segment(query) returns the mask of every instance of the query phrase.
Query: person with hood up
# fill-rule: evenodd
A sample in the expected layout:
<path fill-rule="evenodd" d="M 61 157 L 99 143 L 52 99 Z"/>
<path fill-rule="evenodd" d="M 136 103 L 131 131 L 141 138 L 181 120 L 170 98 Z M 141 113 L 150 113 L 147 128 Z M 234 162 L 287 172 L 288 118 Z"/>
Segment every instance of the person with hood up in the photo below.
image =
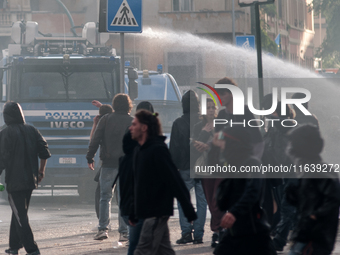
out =
<path fill-rule="evenodd" d="M 245 173 L 240 175 L 243 167 L 247 167 L 260 166 L 260 162 L 253 154 L 253 147 L 251 141 L 250 135 L 245 128 L 238 126 L 234 126 L 224 129 L 223 134 L 225 143 L 223 152 L 226 162 L 231 166 L 237 169 L 234 175 L 229 175 L 220 185 L 217 194 L 217 203 L 221 211 L 226 211 L 221 220 L 221 227 L 226 229 L 220 241 L 214 251 L 215 255 L 231 255 L 236 254 L 241 255 L 272 255 L 276 254 L 272 241 L 270 237 L 269 228 L 264 212 L 261 206 L 261 202 L 263 194 L 263 180 L 255 177 L 251 174 Z"/>
<path fill-rule="evenodd" d="M 289 173 L 286 173 L 283 177 L 283 179 L 275 178 L 277 179 L 267 179 L 266 192 L 267 199 L 264 200 L 264 207 L 273 229 L 275 233 L 273 240 L 276 251 L 282 251 L 287 242 L 287 238 L 290 230 L 294 224 L 296 212 L 295 207 L 289 204 L 286 199 L 284 188 L 290 184 L 290 183 L 296 181 L 292 178 L 289 178 Z M 266 117 L 268 119 L 279 119 L 280 121 L 273 121 L 273 125 L 269 127 L 264 139 L 265 143 L 265 150 L 262 159 L 262 163 L 266 165 L 277 166 L 286 166 L 288 167 L 293 163 L 286 153 L 287 139 L 287 132 L 295 126 L 293 121 L 289 122 L 287 120 L 284 128 L 281 124 L 281 120 L 294 119 L 294 112 L 289 105 L 286 105 L 286 113 L 284 116 L 281 112 L 281 103 L 280 100 L 274 113 Z M 273 216 L 273 199 L 272 194 L 274 194 L 275 202 L 277 203 L 279 212 Z"/>
<path fill-rule="evenodd" d="M 100 145 L 100 158 L 102 161 L 101 170 L 99 179 L 100 185 L 99 225 L 97 234 L 94 236 L 94 240 L 102 240 L 108 238 L 108 233 L 111 217 L 111 202 L 113 194 L 112 190 L 112 185 L 118 173 L 119 157 L 123 156 L 122 145 L 122 139 L 132 120 L 130 114 L 132 107 L 132 103 L 130 97 L 126 94 L 120 93 L 115 95 L 112 101 L 112 106 L 114 112 L 105 115 L 100 119 L 91 139 L 86 157 L 90 169 L 94 171 L 94 157 Z M 118 231 L 120 235 L 119 241 L 127 241 L 128 231 L 127 226 L 119 212 L 118 220 L 119 226 Z M 118 200 L 120 200 L 119 187 L 119 182 L 117 182 Z"/>
<path fill-rule="evenodd" d="M 289 255 L 305 254 L 312 255 L 328 255 L 332 253 L 336 239 L 338 226 L 338 222 L 340 199 L 340 190 L 339 181 L 337 173 L 332 170 L 329 165 L 325 164 L 320 155 L 323 148 L 323 141 L 317 126 L 309 125 L 303 125 L 294 129 L 288 133 L 288 142 L 287 151 L 296 166 L 301 166 L 305 171 L 298 171 L 298 180 L 297 184 L 293 183 L 286 188 L 287 201 L 297 207 L 298 220 L 292 234 L 291 238 L 293 242 Z"/>
<path fill-rule="evenodd" d="M 7 126 L 0 133 L 0 175 L 5 168 L 6 175 L 5 179 L 9 202 L 12 210 L 12 216 L 10 228 L 9 249 L 4 251 L 8 254 L 18 254 L 19 249 L 24 247 L 28 255 L 40 255 L 39 249 L 36 243 L 31 229 L 29 224 L 28 215 L 28 209 L 32 193 L 45 176 L 45 167 L 48 159 L 51 155 L 48 149 L 48 145 L 38 130 L 34 127 L 25 123 L 25 119 L 20 105 L 15 102 L 7 102 L 4 107 L 3 113 L 5 122 Z M 39 167 L 38 156 L 40 159 L 40 165 Z"/>
<path fill-rule="evenodd" d="M 172 127 L 170 142 L 170 152 L 173 160 L 179 172 L 189 191 L 193 188 L 195 189 L 197 212 L 197 220 L 192 224 L 186 220 L 183 212 L 182 205 L 178 202 L 179 218 L 182 233 L 181 234 L 181 238 L 176 241 L 177 244 L 184 244 L 192 242 L 195 244 L 203 243 L 204 228 L 206 217 L 206 212 L 207 204 L 202 184 L 200 179 L 196 179 L 190 178 L 190 165 L 193 166 L 195 162 L 190 162 L 191 159 L 190 154 L 190 132 L 199 121 L 199 103 L 197 95 L 194 91 L 190 90 L 182 96 L 182 103 L 183 115 L 175 120 Z M 192 230 L 194 230 L 194 240 L 192 237 Z"/>

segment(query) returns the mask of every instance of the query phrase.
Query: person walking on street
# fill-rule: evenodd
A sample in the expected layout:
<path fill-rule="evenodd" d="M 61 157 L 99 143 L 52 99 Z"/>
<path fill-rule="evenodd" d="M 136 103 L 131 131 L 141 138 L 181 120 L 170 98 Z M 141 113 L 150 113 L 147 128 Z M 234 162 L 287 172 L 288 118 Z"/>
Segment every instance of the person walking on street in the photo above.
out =
<path fill-rule="evenodd" d="M 190 178 L 190 131 L 193 131 L 193 126 L 199 122 L 199 103 L 197 95 L 194 91 L 190 90 L 182 96 L 182 103 L 183 115 L 175 120 L 172 127 L 170 142 L 170 152 L 173 160 L 189 192 L 194 187 L 196 198 L 197 216 L 197 220 L 192 224 L 185 219 L 182 206 L 180 202 L 178 204 L 180 227 L 181 225 L 181 238 L 175 242 L 178 244 L 184 244 L 192 242 L 195 244 L 203 243 L 204 227 L 206 219 L 206 212 L 207 204 L 202 185 L 201 180 Z M 194 240 L 192 237 L 192 230 L 194 230 Z"/>
<path fill-rule="evenodd" d="M 90 135 L 90 139 L 91 141 L 94 132 L 101 117 L 105 115 L 105 114 L 112 113 L 113 111 L 113 109 L 111 105 L 102 104 L 98 101 L 93 99 L 92 104 L 99 107 L 99 114 L 95 116 L 93 120 L 93 124 Z M 101 169 L 99 169 L 95 176 L 94 181 L 98 182 L 97 183 L 97 185 L 95 193 L 95 209 L 98 220 L 99 218 L 99 214 L 100 194 L 100 184 L 99 180 L 100 174 Z"/>
<path fill-rule="evenodd" d="M 20 249 L 24 247 L 28 255 L 40 255 L 39 249 L 35 241 L 28 219 L 28 210 L 31 196 L 33 191 L 43 179 L 45 175 L 45 167 L 48 159 L 51 155 L 48 149 L 48 145 L 38 130 L 32 126 L 25 123 L 25 119 L 20 105 L 15 102 L 7 102 L 4 107 L 3 113 L 5 122 L 7 126 L 0 133 L 0 175 L 5 168 L 6 176 L 5 180 L 7 188 L 9 202 L 12 210 L 12 216 L 10 228 L 9 245 L 9 249 L 4 250 L 8 254 L 18 254 Z M 40 167 L 39 165 L 38 158 L 40 158 Z"/>
<path fill-rule="evenodd" d="M 134 183 L 133 162 L 134 148 L 138 145 L 137 141 L 132 139 L 130 130 L 128 130 L 124 136 L 123 141 L 123 150 L 125 154 L 119 161 L 119 169 L 120 191 L 121 196 L 119 205 L 122 217 L 128 220 L 130 214 L 134 214 Z M 128 255 L 133 255 L 135 250 L 138 243 L 144 220 L 139 218 L 134 227 L 129 224 L 129 242 Z M 137 105 L 136 110 L 137 111 L 141 109 L 147 110 L 153 113 L 154 111 L 153 107 L 151 103 L 147 101 L 142 101 Z"/>
<path fill-rule="evenodd" d="M 272 205 L 273 198 L 272 194 L 275 194 L 278 199 L 278 208 L 280 217 L 275 227 L 275 220 L 271 221 L 273 232 L 275 235 L 273 239 L 274 246 L 277 251 L 282 251 L 286 245 L 289 232 L 294 224 L 296 216 L 296 208 L 287 202 L 286 196 L 284 190 L 290 183 L 295 181 L 295 179 L 287 173 L 282 180 L 278 179 L 267 179 L 268 181 L 267 191 L 266 195 L 269 196 L 270 200 L 264 201 L 264 207 L 268 215 L 275 219 L 273 215 L 273 209 Z M 291 122 L 291 127 L 283 127 L 280 124 L 283 119 L 294 119 L 294 112 L 289 105 L 286 105 L 286 113 L 284 116 L 281 112 L 281 103 L 279 100 L 275 112 L 271 115 L 267 116 L 267 119 L 279 119 L 280 121 L 274 122 L 273 126 L 270 126 L 264 138 L 265 144 L 265 150 L 262 159 L 262 163 L 266 165 L 277 166 L 285 166 L 289 167 L 292 163 L 286 152 L 287 141 L 287 132 L 293 128 L 294 124 L 295 123 Z M 281 180 L 281 184 L 274 188 L 275 183 L 279 184 Z"/>
<path fill-rule="evenodd" d="M 195 166 L 204 166 L 208 165 L 208 155 L 211 145 L 214 133 L 213 121 L 216 117 L 217 107 L 212 99 L 208 97 L 207 102 L 207 114 L 203 116 L 203 120 L 194 126 L 192 147 L 190 152 L 192 153 L 191 157 L 194 157 L 195 162 Z M 219 238 L 219 233 L 221 230 L 220 223 L 223 216 L 224 212 L 220 211 L 216 204 L 215 193 L 216 195 L 216 190 L 219 185 L 224 179 L 218 178 L 203 178 L 207 176 L 202 176 L 201 181 L 207 203 L 211 214 L 210 227 L 213 234 L 212 236 L 211 247 L 215 248 L 218 242 Z"/>
<path fill-rule="evenodd" d="M 101 171 L 99 180 L 100 184 L 100 194 L 99 223 L 98 232 L 94 238 L 96 240 L 102 240 L 108 238 L 108 228 L 110 223 L 111 213 L 112 187 L 113 183 L 118 172 L 118 161 L 119 157 L 123 156 L 122 145 L 122 139 L 128 127 L 130 126 L 132 119 L 130 112 L 132 108 L 132 103 L 128 95 L 124 94 L 118 94 L 113 98 L 112 106 L 115 112 L 104 115 L 99 121 L 90 143 L 86 157 L 88 162 L 88 165 L 91 170 L 94 170 L 94 156 L 101 144 L 100 157 L 102 164 Z M 128 236 L 128 231 L 127 226 L 119 212 L 119 226 L 120 240 L 127 241 Z M 120 198 L 119 193 L 119 180 L 116 185 L 118 193 L 118 203 Z"/>
<path fill-rule="evenodd" d="M 325 164 L 320 155 L 323 148 L 323 141 L 317 126 L 308 124 L 297 127 L 292 130 L 288 133 L 288 142 L 287 151 L 296 166 L 302 166 L 306 171 L 299 173 L 297 184 L 293 183 L 286 188 L 287 201 L 297 207 L 298 220 L 291 236 L 293 243 L 289 255 L 296 255 L 300 254 L 307 255 L 327 255 L 331 254 L 335 244 L 337 235 L 340 198 L 340 189 L 338 175 L 330 169 L 329 165 Z M 317 170 L 320 166 L 322 171 L 307 171 L 312 170 L 314 166 Z M 325 166 L 329 168 L 323 168 Z"/>
<path fill-rule="evenodd" d="M 138 219 L 144 219 L 144 221 L 138 244 L 136 249 L 133 255 L 153 255 L 157 254 L 168 255 L 176 254 L 171 246 L 169 230 L 167 222 L 170 216 L 173 215 L 173 204 L 175 196 L 182 206 L 183 211 L 189 222 L 194 221 L 197 217 L 193 207 L 190 201 L 190 195 L 178 171 L 171 158 L 168 148 L 164 142 L 165 138 L 162 134 L 162 130 L 160 122 L 158 118 L 158 113 L 154 113 L 144 110 L 140 110 L 136 114 L 129 129 L 131 133 L 131 137 L 139 143 L 138 148 L 136 146 L 133 164 L 134 174 L 134 214 L 130 216 L 130 221 L 133 226 Z"/>
<path fill-rule="evenodd" d="M 260 162 L 257 158 L 253 156 L 253 149 L 250 135 L 245 128 L 238 126 L 225 128 L 223 132 L 224 139 L 221 141 L 225 143 L 223 152 L 225 160 L 231 166 L 237 169 L 234 176 L 226 179 L 220 184 L 217 199 L 217 203 L 221 211 L 226 211 L 221 221 L 221 226 L 226 230 L 214 251 L 214 255 L 249 255 L 275 255 L 276 253 L 274 246 L 270 237 L 270 227 L 266 219 L 264 211 L 261 206 L 261 201 L 263 194 L 263 180 L 259 178 L 253 178 L 252 174 L 244 174 L 241 178 L 237 177 L 243 167 L 249 167 L 260 166 Z"/>

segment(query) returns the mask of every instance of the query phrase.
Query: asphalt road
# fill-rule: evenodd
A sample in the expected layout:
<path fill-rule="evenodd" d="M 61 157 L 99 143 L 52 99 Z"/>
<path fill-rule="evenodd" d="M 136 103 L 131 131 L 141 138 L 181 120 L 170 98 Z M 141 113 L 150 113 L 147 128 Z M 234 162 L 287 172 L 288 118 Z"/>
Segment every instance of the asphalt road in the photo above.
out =
<path fill-rule="evenodd" d="M 75 254 L 79 255 L 102 254 L 115 254 L 120 255 L 127 254 L 127 249 L 124 244 L 118 242 L 119 235 L 117 230 L 118 226 L 117 216 L 118 208 L 113 202 L 112 211 L 112 226 L 108 239 L 101 241 L 92 240 L 96 232 L 95 229 L 98 223 L 93 204 L 80 201 L 76 191 L 71 190 L 67 193 L 61 191 L 53 197 L 41 191 L 35 192 L 30 205 L 29 213 L 30 223 L 34 233 L 35 239 L 38 244 L 42 255 L 70 255 Z M 194 254 L 199 255 L 212 254 L 213 250 L 210 246 L 211 234 L 212 234 L 209 227 L 210 215 L 208 212 L 205 228 L 204 244 L 195 245 L 191 244 L 183 245 L 176 245 L 175 242 L 180 236 L 180 229 L 177 210 L 175 210 L 175 215 L 169 219 L 169 223 L 171 239 L 176 254 Z M 6 199 L 0 198 L 0 254 L 5 254 L 4 250 L 8 248 L 8 239 L 11 214 L 11 210 Z M 340 255 L 340 240 L 338 235 L 336 250 L 332 254 Z M 24 250 L 20 250 L 19 254 L 26 254 Z M 287 254 L 285 252 L 280 254 Z"/>

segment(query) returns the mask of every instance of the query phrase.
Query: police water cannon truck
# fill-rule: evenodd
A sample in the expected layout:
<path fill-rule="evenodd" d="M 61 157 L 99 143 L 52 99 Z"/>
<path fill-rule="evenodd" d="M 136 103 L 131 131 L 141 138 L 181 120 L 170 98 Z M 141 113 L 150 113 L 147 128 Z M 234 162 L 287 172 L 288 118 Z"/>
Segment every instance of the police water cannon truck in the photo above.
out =
<path fill-rule="evenodd" d="M 52 156 L 48 161 L 46 175 L 42 185 L 52 185 L 52 191 L 58 185 L 74 185 L 81 196 L 86 196 L 90 186 L 95 186 L 93 179 L 95 173 L 87 168 L 86 156 L 94 116 L 98 115 L 98 109 L 90 104 L 94 98 L 105 104 L 111 104 L 114 95 L 121 92 L 120 83 L 120 57 L 116 56 L 115 49 L 105 46 L 106 41 L 110 38 L 108 34 L 99 33 L 95 23 L 91 22 L 85 24 L 81 37 L 48 37 L 39 35 L 38 24 L 32 21 L 13 23 L 11 38 L 15 42 L 9 45 L 7 50 L 3 50 L 3 57 L 0 67 L 0 100 L 1 115 L 4 103 L 9 100 L 19 102 L 23 109 L 27 123 L 36 127 L 47 140 Z M 138 97 L 137 87 L 130 86 L 128 94 Z M 95 166 L 99 167 L 98 152 Z M 0 126 L 4 125 L 3 119 L 0 115 Z M 130 77 L 137 77 L 132 69 Z M 90 191 L 91 197 L 94 191 Z"/>

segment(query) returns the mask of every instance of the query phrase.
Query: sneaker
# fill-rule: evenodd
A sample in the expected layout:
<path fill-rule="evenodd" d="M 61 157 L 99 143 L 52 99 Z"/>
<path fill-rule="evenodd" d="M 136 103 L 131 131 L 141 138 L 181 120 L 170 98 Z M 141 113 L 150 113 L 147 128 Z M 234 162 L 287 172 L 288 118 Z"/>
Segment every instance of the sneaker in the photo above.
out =
<path fill-rule="evenodd" d="M 182 236 L 179 240 L 176 241 L 177 244 L 184 244 L 188 243 L 193 242 L 192 233 L 188 233 L 183 235 Z"/>
<path fill-rule="evenodd" d="M 193 244 L 202 244 L 203 242 L 202 238 L 198 239 L 194 239 Z"/>
<path fill-rule="evenodd" d="M 213 248 L 215 248 L 219 242 L 219 234 L 217 233 L 213 233 L 212 237 L 211 246 Z"/>
<path fill-rule="evenodd" d="M 106 230 L 99 230 L 97 234 L 94 236 L 94 240 L 103 240 L 108 238 L 108 231 Z"/>
<path fill-rule="evenodd" d="M 120 242 L 127 242 L 128 241 L 128 237 L 127 233 L 120 233 L 119 243 Z"/>
<path fill-rule="evenodd" d="M 16 249 L 7 249 L 6 248 L 5 253 L 14 255 L 18 255 L 18 251 L 20 250 Z"/>
<path fill-rule="evenodd" d="M 125 242 L 125 246 L 129 246 L 129 240 Z"/>

